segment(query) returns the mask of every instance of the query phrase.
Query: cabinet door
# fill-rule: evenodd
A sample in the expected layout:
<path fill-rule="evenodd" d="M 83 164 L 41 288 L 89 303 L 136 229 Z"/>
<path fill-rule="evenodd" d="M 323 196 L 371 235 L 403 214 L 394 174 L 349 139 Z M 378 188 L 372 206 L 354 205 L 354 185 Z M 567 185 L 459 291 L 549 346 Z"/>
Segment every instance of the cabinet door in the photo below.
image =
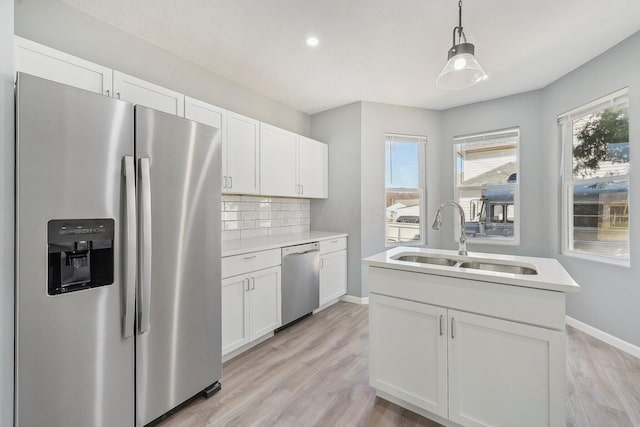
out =
<path fill-rule="evenodd" d="M 429 305 L 370 293 L 369 319 L 370 323 L 370 380 L 371 386 L 443 417 L 447 417 L 447 352 L 446 309 Z"/>
<path fill-rule="evenodd" d="M 228 178 L 227 187 L 224 192 L 238 194 L 259 194 L 259 160 L 260 156 L 259 143 L 259 121 L 228 111 L 227 114 L 226 145 L 223 145 L 223 158 L 226 158 L 227 169 L 225 174 Z"/>
<path fill-rule="evenodd" d="M 28 40 L 15 36 L 15 42 L 16 50 L 15 55 L 16 59 L 15 70 L 78 88 L 109 96 L 112 88 L 112 70 L 102 66 Z"/>
<path fill-rule="evenodd" d="M 448 346 L 449 378 L 449 419 L 466 426 L 565 426 L 564 353 L 564 336 L 561 332 L 478 315 L 449 310 L 449 322 L 450 330 Z"/>
<path fill-rule="evenodd" d="M 265 195 L 276 196 L 300 196 L 297 187 L 297 135 L 282 129 L 261 122 L 260 127 L 260 193 Z"/>
<path fill-rule="evenodd" d="M 245 275 L 227 278 L 222 280 L 221 314 L 222 314 L 222 354 L 224 355 L 236 349 L 249 342 L 249 337 L 250 333 L 249 328 L 249 277 Z"/>
<path fill-rule="evenodd" d="M 281 325 L 281 268 L 279 266 L 252 273 L 250 279 L 250 336 L 252 340 L 272 331 Z"/>
<path fill-rule="evenodd" d="M 328 145 L 299 135 L 299 162 L 300 192 L 303 197 L 312 198 L 328 198 Z"/>
<path fill-rule="evenodd" d="M 321 256 L 320 281 L 319 287 L 320 305 L 321 306 L 347 293 L 347 250 L 326 254 Z"/>
<path fill-rule="evenodd" d="M 184 117 L 184 95 L 157 85 L 117 71 L 113 71 L 113 91 L 116 98 L 120 99 L 170 114 Z"/>
<path fill-rule="evenodd" d="M 219 137 L 222 143 L 222 174 L 223 178 L 222 183 L 222 190 L 226 192 L 227 178 L 227 165 L 225 155 L 227 149 L 226 144 L 226 110 L 221 108 L 187 96 L 185 96 L 185 109 L 184 107 L 185 118 L 199 122 L 219 129 Z"/>

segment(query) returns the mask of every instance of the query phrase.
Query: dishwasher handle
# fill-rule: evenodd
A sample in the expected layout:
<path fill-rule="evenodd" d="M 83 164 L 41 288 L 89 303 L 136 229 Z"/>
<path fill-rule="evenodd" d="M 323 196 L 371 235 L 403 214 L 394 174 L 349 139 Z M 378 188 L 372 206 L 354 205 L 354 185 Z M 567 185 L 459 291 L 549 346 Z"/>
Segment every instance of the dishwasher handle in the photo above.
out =
<path fill-rule="evenodd" d="M 282 258 L 292 255 L 299 255 L 311 252 L 319 251 L 319 242 L 313 242 L 313 243 L 284 247 L 282 249 Z"/>

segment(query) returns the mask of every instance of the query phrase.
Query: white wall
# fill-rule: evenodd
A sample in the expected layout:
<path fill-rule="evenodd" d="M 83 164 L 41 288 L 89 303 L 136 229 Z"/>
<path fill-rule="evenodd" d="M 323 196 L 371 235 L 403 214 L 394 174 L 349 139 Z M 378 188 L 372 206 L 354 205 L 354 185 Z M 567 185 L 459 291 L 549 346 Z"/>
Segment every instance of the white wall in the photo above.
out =
<path fill-rule="evenodd" d="M 13 422 L 13 390 L 14 318 L 13 314 L 14 300 L 14 283 L 13 279 L 14 263 L 14 229 L 13 225 L 14 211 L 14 113 L 13 60 L 13 1 L 0 1 L 0 426 L 11 426 Z"/>
<path fill-rule="evenodd" d="M 27 0 L 15 2 L 15 33 L 20 36 L 68 53 L 140 78 L 219 106 L 303 135 L 309 135 L 310 119 L 308 115 L 267 97 L 239 84 L 167 52 L 138 38 L 104 23 L 57 0 Z"/>
<path fill-rule="evenodd" d="M 541 167 L 546 163 L 548 156 L 544 148 L 543 133 L 541 124 L 542 102 L 542 91 L 533 91 L 498 99 L 449 109 L 442 112 L 442 133 L 440 165 L 440 193 L 442 201 L 454 200 L 454 156 L 453 151 L 454 137 L 494 130 L 516 127 L 520 127 L 520 173 L 518 177 L 520 189 L 520 244 L 516 246 L 477 244 L 467 244 L 470 251 L 490 252 L 536 256 L 546 255 L 548 237 L 543 231 L 548 230 L 548 220 L 541 211 L 549 196 L 549 192 L 544 192 L 541 184 L 543 177 Z M 454 234 L 453 222 L 458 220 L 457 214 L 451 208 L 444 217 L 441 231 L 441 248 L 457 249 L 457 238 Z"/>
<path fill-rule="evenodd" d="M 311 230 L 337 231 L 349 233 L 348 242 L 348 294 L 358 297 L 362 296 L 361 289 L 361 202 L 360 193 L 361 171 L 361 103 L 357 102 L 341 107 L 316 114 L 311 117 L 311 137 L 329 144 L 329 198 L 325 200 L 311 200 Z"/>
<path fill-rule="evenodd" d="M 440 112 L 418 108 L 368 102 L 362 102 L 361 180 L 362 244 L 361 253 L 362 258 L 384 251 L 386 240 L 385 232 L 386 222 L 386 214 L 384 190 L 385 186 L 385 134 L 392 133 L 427 137 L 427 199 L 426 203 L 427 217 L 426 224 L 428 246 L 438 247 L 440 235 L 429 227 L 430 221 L 434 218 L 435 210 L 440 202 L 439 187 L 430 183 L 437 183 L 439 178 L 439 162 L 442 143 L 440 135 Z M 366 277 L 366 268 L 362 266 L 363 270 L 361 289 L 362 296 L 368 296 L 368 287 Z"/>
<path fill-rule="evenodd" d="M 567 297 L 568 315 L 640 347 L 640 256 L 640 144 L 640 74 L 637 69 L 640 64 L 640 36 L 639 32 L 545 88 L 542 119 L 543 137 L 542 143 L 546 154 L 545 161 L 539 165 L 545 176 L 544 187 L 547 224 L 547 253 L 551 256 L 558 256 L 559 260 L 581 286 L 581 292 Z M 627 86 L 629 87 L 629 121 L 630 131 L 631 179 L 629 192 L 631 220 L 630 233 L 631 268 L 621 267 L 560 256 L 561 217 L 560 198 L 560 141 L 557 123 L 558 115 L 607 94 Z"/>

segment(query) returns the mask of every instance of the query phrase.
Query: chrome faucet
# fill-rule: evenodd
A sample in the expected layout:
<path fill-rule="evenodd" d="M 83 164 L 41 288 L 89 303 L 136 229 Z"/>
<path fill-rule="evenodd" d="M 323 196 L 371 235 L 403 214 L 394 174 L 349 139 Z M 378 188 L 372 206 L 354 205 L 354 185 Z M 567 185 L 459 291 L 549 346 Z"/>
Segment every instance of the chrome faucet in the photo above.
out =
<path fill-rule="evenodd" d="M 460 220 L 460 230 L 459 243 L 458 254 L 464 256 L 468 255 L 466 246 L 466 242 L 467 238 L 464 230 L 465 222 L 465 214 L 463 209 L 460 204 L 454 201 L 448 201 L 441 204 L 436 212 L 436 216 L 432 225 L 433 230 L 439 230 L 442 224 L 441 211 L 447 206 L 451 206 L 458 209 Z"/>

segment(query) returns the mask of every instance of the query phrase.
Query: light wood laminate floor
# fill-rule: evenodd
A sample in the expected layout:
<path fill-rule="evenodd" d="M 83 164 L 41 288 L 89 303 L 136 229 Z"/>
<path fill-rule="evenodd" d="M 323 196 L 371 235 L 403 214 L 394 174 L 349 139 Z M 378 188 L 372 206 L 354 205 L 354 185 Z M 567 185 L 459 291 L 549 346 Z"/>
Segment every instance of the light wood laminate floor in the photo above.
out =
<path fill-rule="evenodd" d="M 273 338 L 225 363 L 223 370 L 222 391 L 207 400 L 200 398 L 160 424 L 161 427 L 242 426 L 439 426 L 433 422 L 375 396 L 375 391 L 368 384 L 367 346 L 368 342 L 368 307 L 341 302 L 279 333 Z M 586 427 L 640 426 L 640 360 L 618 350 L 572 328 L 568 328 L 567 341 L 567 426 Z"/>

